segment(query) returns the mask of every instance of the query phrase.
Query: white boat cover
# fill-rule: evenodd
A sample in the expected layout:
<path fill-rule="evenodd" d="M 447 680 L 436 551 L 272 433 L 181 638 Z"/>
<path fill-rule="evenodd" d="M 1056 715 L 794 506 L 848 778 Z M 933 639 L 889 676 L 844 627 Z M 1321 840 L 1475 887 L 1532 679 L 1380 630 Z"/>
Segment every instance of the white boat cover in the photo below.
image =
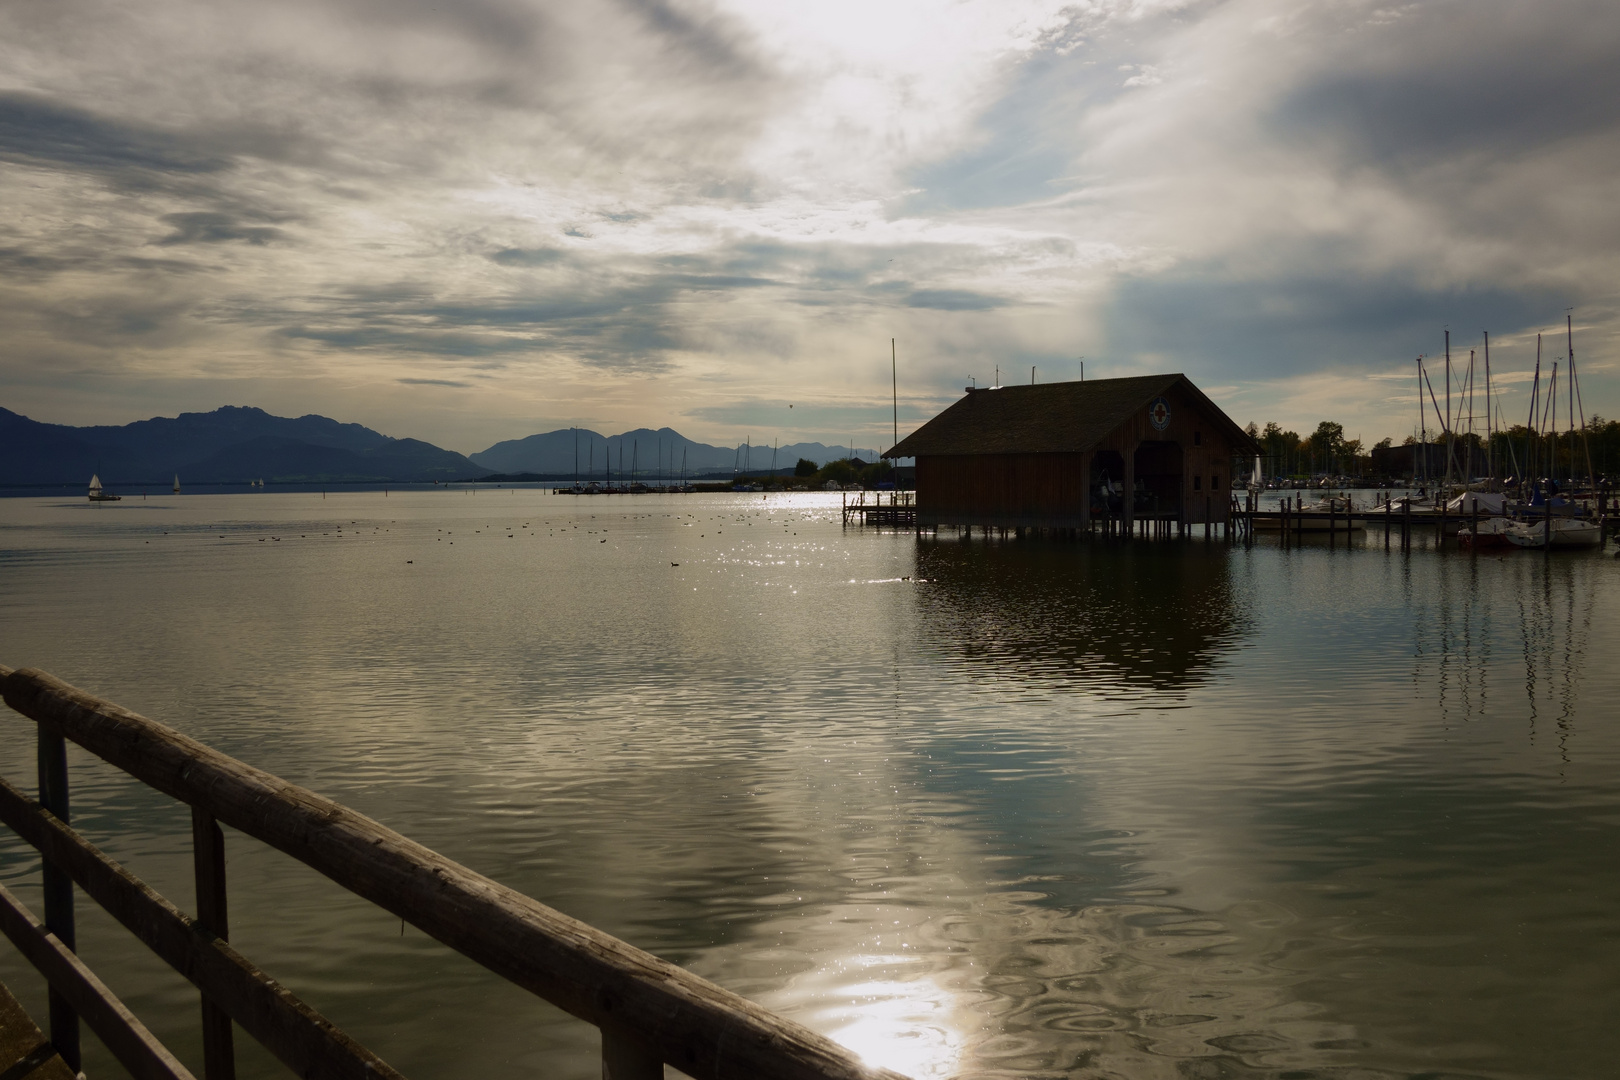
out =
<path fill-rule="evenodd" d="M 1465 492 L 1447 503 L 1447 512 L 1471 516 L 1477 506 L 1478 513 L 1499 515 L 1505 513 L 1506 497 L 1500 493 L 1478 492 Z"/>

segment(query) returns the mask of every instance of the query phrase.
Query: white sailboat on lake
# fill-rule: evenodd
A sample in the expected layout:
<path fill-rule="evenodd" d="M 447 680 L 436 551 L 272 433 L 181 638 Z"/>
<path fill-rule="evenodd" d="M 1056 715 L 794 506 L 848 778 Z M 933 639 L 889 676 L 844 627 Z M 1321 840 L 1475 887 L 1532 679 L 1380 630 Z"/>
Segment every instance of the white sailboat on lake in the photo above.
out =
<path fill-rule="evenodd" d="M 88 498 L 90 502 L 113 501 L 120 501 L 121 497 L 105 491 L 98 475 L 93 474 L 89 484 L 88 493 Z"/>

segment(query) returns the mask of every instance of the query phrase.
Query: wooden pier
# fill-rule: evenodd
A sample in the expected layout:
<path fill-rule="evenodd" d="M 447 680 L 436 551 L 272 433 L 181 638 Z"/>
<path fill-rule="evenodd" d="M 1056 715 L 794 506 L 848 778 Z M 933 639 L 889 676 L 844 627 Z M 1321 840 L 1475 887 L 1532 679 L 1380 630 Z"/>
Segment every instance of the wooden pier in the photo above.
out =
<path fill-rule="evenodd" d="M 206 1080 L 234 1080 L 233 1023 L 305 1080 L 404 1080 L 400 1073 L 283 987 L 229 944 L 222 823 L 284 852 L 487 968 L 601 1030 L 603 1080 L 663 1080 L 666 1065 L 701 1080 L 905 1080 L 899 1074 L 866 1066 L 847 1049 L 740 996 L 455 863 L 367 817 L 37 670 L 0 668 L 0 690 L 7 705 L 36 723 L 41 794 L 37 802 L 0 778 L 0 820 L 42 854 L 45 918 L 40 922 L 8 891 L 0 887 L 0 929 L 49 984 L 49 1038 L 24 1047 L 5 1077 L 68 1080 L 80 1070 L 79 1022 L 86 1022 L 135 1080 L 196 1080 L 74 953 L 75 885 L 200 990 Z M 198 911 L 188 916 L 70 827 L 66 740 L 191 808 Z M 23 1033 L 3 1044 L 7 1054 L 30 1038 L 0 1002 L 0 1026 Z"/>
<path fill-rule="evenodd" d="M 917 511 L 914 492 L 872 492 L 860 491 L 857 499 L 851 501 L 846 494 L 842 509 L 843 523 L 848 524 L 854 522 L 864 525 L 913 528 L 917 525 Z M 868 495 L 874 496 L 869 502 Z"/>

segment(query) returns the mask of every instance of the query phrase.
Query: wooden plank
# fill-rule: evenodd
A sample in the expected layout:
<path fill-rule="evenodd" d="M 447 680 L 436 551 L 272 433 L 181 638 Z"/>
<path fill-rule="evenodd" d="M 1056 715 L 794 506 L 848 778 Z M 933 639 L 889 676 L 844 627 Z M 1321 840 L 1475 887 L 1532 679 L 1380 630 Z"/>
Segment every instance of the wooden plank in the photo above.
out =
<path fill-rule="evenodd" d="M 195 924 L 169 902 L 70 828 L 34 804 L 4 780 L 0 780 L 0 820 L 66 870 L 85 892 L 152 951 L 200 989 L 296 1074 L 309 1080 L 404 1080 L 398 1073 L 220 940 Z"/>
<path fill-rule="evenodd" d="M 608 1025 L 601 1028 L 602 1050 L 602 1080 L 663 1080 L 664 1070 L 662 1061 L 658 1053 L 639 1039 L 616 1025 Z"/>
<path fill-rule="evenodd" d="M 223 833 L 214 818 L 204 810 L 192 808 L 195 889 L 198 927 L 222 941 L 229 939 Z M 230 1015 L 203 993 L 201 1003 L 205 1080 L 234 1080 L 235 1075 L 232 1025 Z"/>
<path fill-rule="evenodd" d="M 787 1080 L 863 1080 L 900 1074 L 868 1067 L 839 1044 L 686 971 L 485 877 L 337 803 L 223 754 L 174 730 L 31 669 L 19 669 L 3 678 L 3 698 L 12 708 L 37 721 L 57 723 L 68 738 L 158 790 L 212 813 L 218 820 L 287 853 L 514 983 L 595 1024 L 620 1024 L 638 1032 L 670 1065 L 705 1080 L 751 1080 L 762 1075 Z"/>
<path fill-rule="evenodd" d="M 0 1076 L 8 1080 L 74 1080 L 75 1074 L 61 1058 L 54 1047 L 7 988 L 0 984 Z"/>
<path fill-rule="evenodd" d="M 83 963 L 24 907 L 9 890 L 0 885 L 0 930 L 67 1000 L 135 1080 L 196 1080 L 188 1071 Z"/>
<path fill-rule="evenodd" d="M 68 777 L 64 737 L 54 725 L 40 723 L 37 734 L 37 773 L 41 804 L 63 822 L 70 820 Z M 45 925 L 69 951 L 76 949 L 72 882 L 64 872 L 46 859 L 42 868 Z M 53 983 L 48 990 L 48 1024 L 51 1041 L 69 1067 L 78 1072 L 82 1067 L 78 1020 L 63 993 Z"/>

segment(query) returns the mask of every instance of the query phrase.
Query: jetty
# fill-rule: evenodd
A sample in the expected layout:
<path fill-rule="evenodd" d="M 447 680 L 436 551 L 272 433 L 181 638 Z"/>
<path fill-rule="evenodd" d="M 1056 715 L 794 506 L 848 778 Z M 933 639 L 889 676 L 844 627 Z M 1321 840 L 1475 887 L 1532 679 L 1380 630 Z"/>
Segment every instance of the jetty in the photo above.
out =
<path fill-rule="evenodd" d="M 848 493 L 844 495 L 841 508 L 842 519 L 845 524 L 856 523 L 864 525 L 895 527 L 914 527 L 917 523 L 917 507 L 914 492 L 890 491 L 868 492 L 862 489 L 855 500 L 850 499 Z"/>
<path fill-rule="evenodd" d="M 0 1067 L 13 1079 L 69 1080 L 81 1071 L 80 1023 L 86 1023 L 135 1080 L 198 1080 L 74 953 L 76 888 L 199 990 L 205 1080 L 235 1080 L 234 1027 L 238 1027 L 305 1080 L 403 1080 L 401 1074 L 284 987 L 230 944 L 223 824 L 293 857 L 500 976 L 600 1029 L 603 1080 L 662 1080 L 667 1066 L 700 1080 L 905 1080 L 900 1074 L 867 1066 L 839 1044 L 695 975 L 454 862 L 357 812 L 37 670 L 0 668 L 4 703 L 37 725 L 38 800 L 0 777 L 0 821 L 42 855 L 44 918 L 39 918 L 0 886 L 0 930 L 48 982 L 48 1024 L 44 1033 L 0 987 Z M 99 850 L 71 826 L 66 747 L 67 741 L 190 808 L 197 910 L 188 914 Z"/>

